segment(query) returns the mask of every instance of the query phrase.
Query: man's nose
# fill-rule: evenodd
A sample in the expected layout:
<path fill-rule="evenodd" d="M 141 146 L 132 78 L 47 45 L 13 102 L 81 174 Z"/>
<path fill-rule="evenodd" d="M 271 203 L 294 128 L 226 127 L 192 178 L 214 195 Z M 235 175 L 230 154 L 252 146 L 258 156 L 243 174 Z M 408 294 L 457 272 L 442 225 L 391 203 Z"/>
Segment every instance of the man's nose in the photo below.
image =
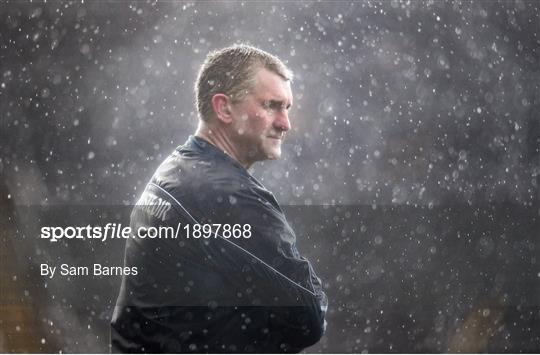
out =
<path fill-rule="evenodd" d="M 289 131 L 291 128 L 287 110 L 283 110 L 277 114 L 276 120 L 274 122 L 274 127 L 278 129 L 285 132 Z"/>

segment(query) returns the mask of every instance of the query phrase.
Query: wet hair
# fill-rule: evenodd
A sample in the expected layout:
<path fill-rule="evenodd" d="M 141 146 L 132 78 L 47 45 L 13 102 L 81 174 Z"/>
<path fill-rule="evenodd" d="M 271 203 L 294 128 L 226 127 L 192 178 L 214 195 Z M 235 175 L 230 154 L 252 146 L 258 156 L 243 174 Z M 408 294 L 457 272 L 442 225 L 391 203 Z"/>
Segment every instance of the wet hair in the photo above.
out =
<path fill-rule="evenodd" d="M 214 95 L 219 93 L 224 94 L 230 97 L 233 103 L 241 101 L 249 92 L 253 88 L 256 74 L 258 69 L 264 68 L 280 76 L 285 80 L 292 80 L 292 73 L 279 58 L 273 55 L 255 47 L 243 44 L 228 47 L 215 51 L 209 53 L 201 67 L 195 85 L 195 90 L 196 104 L 200 120 L 208 121 L 213 114 L 213 109 L 211 100 Z"/>

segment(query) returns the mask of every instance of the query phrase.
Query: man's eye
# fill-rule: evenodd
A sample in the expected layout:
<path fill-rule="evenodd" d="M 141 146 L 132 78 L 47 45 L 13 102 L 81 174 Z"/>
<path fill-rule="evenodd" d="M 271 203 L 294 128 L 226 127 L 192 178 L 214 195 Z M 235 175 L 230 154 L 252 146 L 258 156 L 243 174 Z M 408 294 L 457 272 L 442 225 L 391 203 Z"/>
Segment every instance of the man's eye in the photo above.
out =
<path fill-rule="evenodd" d="M 277 110 L 275 111 L 289 110 L 291 106 L 292 105 L 285 106 L 284 104 L 280 102 L 270 101 L 264 101 L 262 105 L 264 109 Z"/>

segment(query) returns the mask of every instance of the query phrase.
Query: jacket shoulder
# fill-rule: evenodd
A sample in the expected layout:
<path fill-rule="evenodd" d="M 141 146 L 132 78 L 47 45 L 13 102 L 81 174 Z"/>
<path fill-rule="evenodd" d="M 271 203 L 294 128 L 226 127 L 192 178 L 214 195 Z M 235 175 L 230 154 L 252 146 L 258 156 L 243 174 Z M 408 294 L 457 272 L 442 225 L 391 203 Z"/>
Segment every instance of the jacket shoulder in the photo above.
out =
<path fill-rule="evenodd" d="M 182 153 L 176 150 L 164 160 L 153 175 L 150 182 L 159 186 L 176 198 L 182 201 L 186 201 L 191 205 L 195 205 L 198 207 L 205 207 L 204 205 L 223 201 L 239 193 L 243 193 L 253 189 L 254 185 L 246 174 L 241 172 L 240 168 L 223 159 L 213 159 L 209 157 L 196 154 Z"/>

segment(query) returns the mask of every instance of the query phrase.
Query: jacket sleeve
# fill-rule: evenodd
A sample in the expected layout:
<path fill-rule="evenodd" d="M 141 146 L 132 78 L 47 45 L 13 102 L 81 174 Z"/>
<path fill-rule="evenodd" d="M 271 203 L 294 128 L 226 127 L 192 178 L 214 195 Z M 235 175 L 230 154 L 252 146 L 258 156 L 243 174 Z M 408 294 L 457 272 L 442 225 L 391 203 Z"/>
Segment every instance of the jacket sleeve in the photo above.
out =
<path fill-rule="evenodd" d="M 177 239 L 143 239 L 133 238 L 126 241 L 125 266 L 138 266 L 138 274 L 124 279 L 112 321 L 112 349 L 131 352 L 195 352 L 199 351 L 256 352 L 297 352 L 317 342 L 324 333 L 327 301 L 320 282 L 309 261 L 300 255 L 296 247 L 294 234 L 278 205 L 251 192 L 234 192 L 227 196 L 214 196 L 224 204 L 197 205 L 196 201 L 209 201 L 208 198 L 177 196 L 156 184 L 149 184 L 141 199 L 141 205 L 135 206 L 131 218 L 131 229 L 154 226 L 183 226 L 187 223 L 250 224 L 251 238 L 189 238 L 182 227 Z"/>
<path fill-rule="evenodd" d="M 278 331 L 281 342 L 292 351 L 298 351 L 317 342 L 323 335 L 326 325 L 325 318 L 328 302 L 319 278 L 308 260 L 301 256 L 296 246 L 296 237 L 279 206 L 271 194 L 265 190 L 239 189 L 228 191 L 222 188 L 218 189 L 222 196 L 216 196 L 215 200 L 224 202 L 197 208 L 192 208 L 159 187 L 155 187 L 163 198 L 168 198 L 177 209 L 180 218 L 205 223 L 211 223 L 249 225 L 251 230 L 251 238 L 220 238 L 204 240 L 198 240 L 203 251 L 205 263 L 202 267 L 208 270 L 223 275 L 230 292 L 220 300 L 221 306 L 247 307 L 253 312 L 259 312 L 252 317 L 265 317 L 271 331 Z"/>

